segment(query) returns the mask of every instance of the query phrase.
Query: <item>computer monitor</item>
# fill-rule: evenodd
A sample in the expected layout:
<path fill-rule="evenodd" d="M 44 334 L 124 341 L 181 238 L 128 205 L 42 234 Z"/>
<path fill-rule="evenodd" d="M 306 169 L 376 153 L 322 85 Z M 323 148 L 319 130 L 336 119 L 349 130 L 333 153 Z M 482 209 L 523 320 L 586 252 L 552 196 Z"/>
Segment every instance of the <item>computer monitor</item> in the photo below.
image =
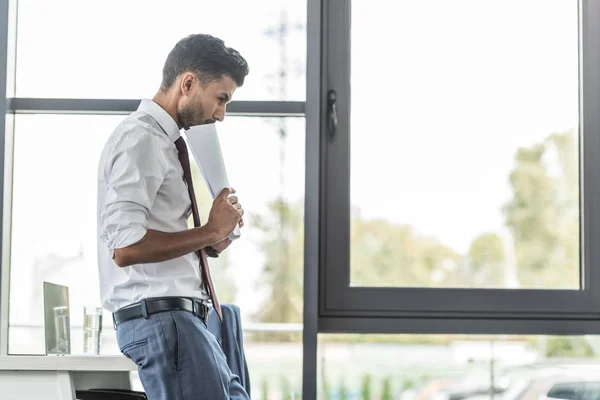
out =
<path fill-rule="evenodd" d="M 70 318 L 69 295 L 68 287 L 48 282 L 43 282 L 44 300 L 44 318 L 45 348 L 46 354 L 70 354 L 71 349 L 70 340 Z"/>

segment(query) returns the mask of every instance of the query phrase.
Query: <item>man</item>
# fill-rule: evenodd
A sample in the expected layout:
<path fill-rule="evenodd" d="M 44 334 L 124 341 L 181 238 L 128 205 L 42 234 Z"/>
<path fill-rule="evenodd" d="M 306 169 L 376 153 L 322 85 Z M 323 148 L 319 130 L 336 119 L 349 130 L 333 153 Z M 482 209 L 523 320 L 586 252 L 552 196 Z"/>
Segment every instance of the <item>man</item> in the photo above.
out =
<path fill-rule="evenodd" d="M 222 350 L 215 338 L 207 329 L 208 304 L 212 303 L 216 312 L 220 312 L 206 263 L 206 253 L 215 257 L 232 243 L 227 238 L 236 226 L 243 226 L 243 210 L 232 189 L 225 189 L 215 198 L 206 223 L 201 225 L 198 217 L 185 142 L 179 130 L 224 120 L 226 108 L 237 87 L 241 87 L 249 71 L 246 61 L 236 50 L 226 47 L 221 39 L 199 34 L 181 39 L 169 54 L 164 67 L 161 88 L 152 100 L 142 100 L 138 109 L 118 126 L 108 140 L 100 158 L 98 182 L 98 254 L 102 305 L 113 314 L 121 352 L 137 364 L 141 381 L 150 400 L 249 399 L 238 379 L 230 370 Z M 196 227 L 188 230 L 187 220 L 192 213 Z"/>

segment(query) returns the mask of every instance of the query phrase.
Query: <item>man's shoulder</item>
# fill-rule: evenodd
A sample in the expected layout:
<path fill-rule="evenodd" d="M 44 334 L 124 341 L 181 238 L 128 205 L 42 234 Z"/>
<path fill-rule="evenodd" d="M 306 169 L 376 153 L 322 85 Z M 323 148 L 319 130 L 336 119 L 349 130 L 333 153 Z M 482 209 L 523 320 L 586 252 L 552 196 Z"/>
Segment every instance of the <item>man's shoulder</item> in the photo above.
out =
<path fill-rule="evenodd" d="M 161 145 L 168 142 L 167 137 L 147 114 L 135 112 L 128 116 L 115 127 L 107 142 L 107 150 L 118 151 L 133 147 L 142 146 L 146 146 Z"/>
<path fill-rule="evenodd" d="M 133 112 L 117 125 L 107 140 L 101 153 L 98 166 L 99 172 L 102 176 L 110 170 L 116 158 L 123 154 L 126 154 L 133 159 L 146 159 L 137 156 L 147 156 L 154 153 L 166 151 L 172 146 L 167 135 L 163 133 L 149 120 L 145 114 Z M 160 159 L 160 157 L 152 159 Z"/>

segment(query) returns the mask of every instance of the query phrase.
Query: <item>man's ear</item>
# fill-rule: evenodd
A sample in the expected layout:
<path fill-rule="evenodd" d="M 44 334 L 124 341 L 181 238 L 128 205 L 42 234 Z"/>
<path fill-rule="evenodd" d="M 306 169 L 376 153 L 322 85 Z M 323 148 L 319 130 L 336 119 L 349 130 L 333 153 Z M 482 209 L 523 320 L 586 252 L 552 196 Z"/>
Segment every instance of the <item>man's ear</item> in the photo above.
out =
<path fill-rule="evenodd" d="M 194 74 L 190 73 L 186 73 L 182 75 L 180 89 L 183 95 L 189 95 L 196 78 L 195 78 Z"/>

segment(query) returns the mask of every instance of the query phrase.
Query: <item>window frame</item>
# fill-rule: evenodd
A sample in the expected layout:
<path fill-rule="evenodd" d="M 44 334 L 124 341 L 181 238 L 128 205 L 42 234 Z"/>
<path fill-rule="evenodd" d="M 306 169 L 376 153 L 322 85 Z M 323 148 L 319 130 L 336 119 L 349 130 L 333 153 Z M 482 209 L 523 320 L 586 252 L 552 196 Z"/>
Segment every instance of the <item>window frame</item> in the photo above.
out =
<path fill-rule="evenodd" d="M 7 109 L 8 101 L 0 101 L 0 177 L 2 177 L 2 185 L 0 185 L 0 218 L 8 214 L 12 206 L 11 202 L 12 194 L 12 147 L 12 120 Z M 0 247 L 3 251 L 0 265 L 0 356 L 8 355 L 8 339 L 10 284 L 10 221 L 2 219 L 2 228 L 0 232 Z M 14 67 L 11 71 L 10 59 L 14 54 L 9 55 L 9 48 L 14 51 L 14 46 L 10 46 L 11 40 L 14 41 L 14 37 L 11 33 L 16 19 L 16 13 L 9 9 L 9 2 L 11 9 L 17 0 L 0 0 L 0 93 L 7 93 L 7 82 L 12 82 L 8 76 L 9 69 L 14 75 Z"/>
<path fill-rule="evenodd" d="M 581 237 L 581 290 L 477 289 L 392 287 L 350 287 L 350 280 L 350 102 L 351 2 L 324 0 L 324 18 L 323 47 L 337 50 L 323 53 L 322 64 L 324 79 L 321 89 L 321 129 L 323 141 L 320 185 L 322 200 L 320 279 L 319 330 L 324 332 L 433 333 L 518 333 L 547 334 L 600 332 L 600 325 L 597 321 L 600 310 L 600 249 L 593 246 L 600 238 L 600 205 L 591 197 L 600 191 L 600 155 L 596 149 L 600 148 L 600 115 L 596 111 L 600 106 L 600 56 L 600 3 L 587 0 L 578 2 L 579 26 L 580 91 L 580 173 L 581 201 L 580 205 Z M 327 94 L 330 89 L 336 91 L 337 127 L 334 135 L 327 128 Z"/>
<path fill-rule="evenodd" d="M 80 114 L 95 115 L 99 114 L 124 115 L 136 111 L 141 99 L 79 99 L 71 98 L 65 99 L 43 98 L 7 98 L 7 112 L 17 114 Z M 227 108 L 227 116 L 283 117 L 305 117 L 305 102 L 301 101 L 232 101 Z"/>

